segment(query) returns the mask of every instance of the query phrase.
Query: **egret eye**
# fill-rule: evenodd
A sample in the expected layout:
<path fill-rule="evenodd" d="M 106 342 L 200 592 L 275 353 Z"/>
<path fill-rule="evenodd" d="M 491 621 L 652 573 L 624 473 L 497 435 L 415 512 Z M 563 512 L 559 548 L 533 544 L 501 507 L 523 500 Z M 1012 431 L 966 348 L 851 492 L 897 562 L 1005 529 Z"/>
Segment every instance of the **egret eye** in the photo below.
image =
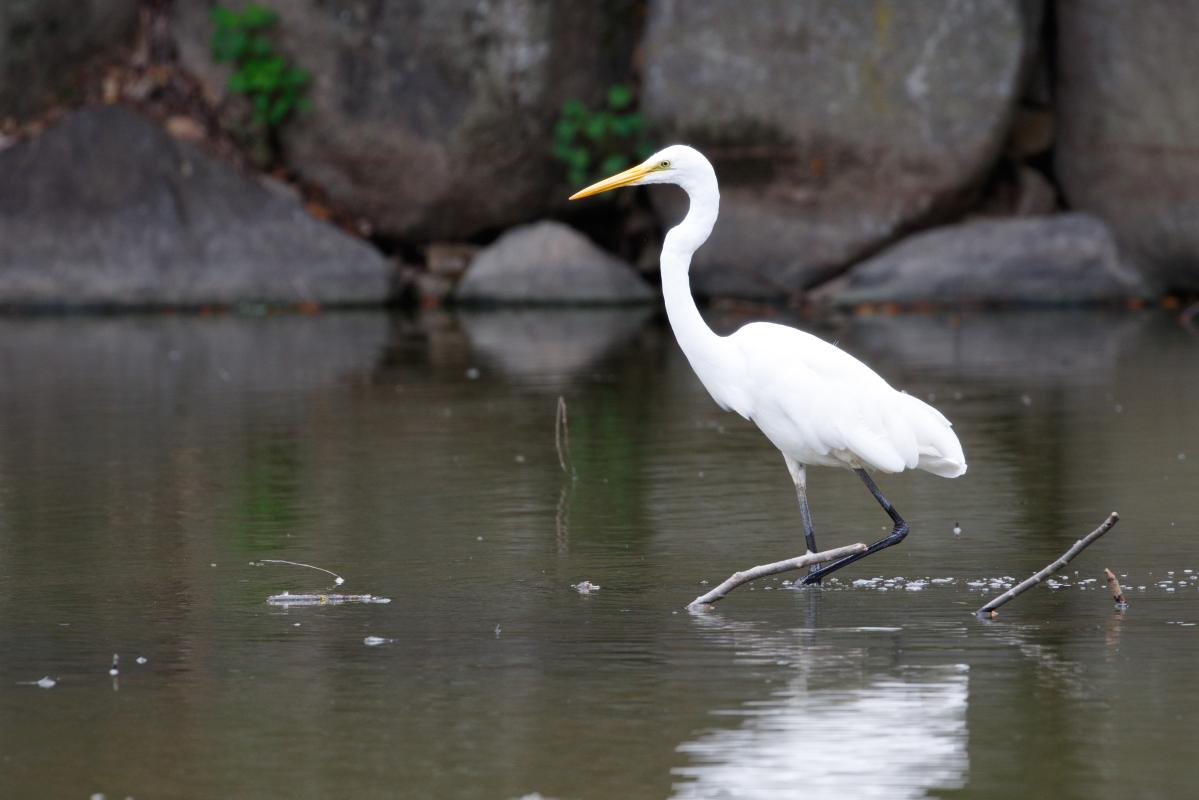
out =
<path fill-rule="evenodd" d="M 659 163 L 659 167 L 662 169 L 667 169 L 670 165 L 670 161 L 668 160 L 664 160 Z"/>

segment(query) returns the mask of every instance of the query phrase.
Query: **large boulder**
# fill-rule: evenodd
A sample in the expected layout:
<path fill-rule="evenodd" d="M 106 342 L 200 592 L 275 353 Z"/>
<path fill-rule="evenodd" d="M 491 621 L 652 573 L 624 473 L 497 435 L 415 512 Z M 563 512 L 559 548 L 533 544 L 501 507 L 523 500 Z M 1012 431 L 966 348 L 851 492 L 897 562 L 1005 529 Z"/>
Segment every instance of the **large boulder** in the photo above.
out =
<path fill-rule="evenodd" d="M 664 138 L 694 144 L 710 155 L 722 183 L 722 218 L 692 267 L 698 293 L 781 298 L 821 281 L 919 221 L 952 210 L 964 192 L 982 178 L 1001 148 L 1021 85 L 1031 17 L 1039 18 L 1039 2 L 934 0 L 916 3 L 768 0 L 651 0 L 644 52 L 644 110 Z M 686 202 L 679 194 L 660 193 L 668 222 L 680 217 Z"/>
<path fill-rule="evenodd" d="M 286 160 L 304 179 L 323 187 L 339 206 L 369 219 L 382 233 L 412 240 L 457 239 L 537 218 L 565 200 L 564 169 L 552 156 L 553 127 L 564 101 L 575 98 L 594 104 L 626 72 L 637 26 L 636 0 L 561 2 L 533 0 L 407 0 L 389 3 L 329 3 L 316 0 L 259 0 L 280 14 L 279 47 L 312 74 L 312 111 L 289 123 L 285 132 Z M 176 27 L 183 62 L 220 90 L 225 74 L 210 63 L 208 1 L 174 4 Z"/>
<path fill-rule="evenodd" d="M 79 109 L 40 137 L 0 152 L 0 306 L 191 306 L 248 302 L 344 304 L 377 303 L 388 298 L 390 266 L 372 247 L 307 214 L 297 199 L 247 178 L 188 144 L 176 141 L 140 114 L 118 106 Z"/>
<path fill-rule="evenodd" d="M 1120 299 L 1141 294 L 1145 290 L 1136 273 L 1122 267 L 1113 236 L 1101 221 L 1083 212 L 1050 216 L 974 221 L 936 229 L 911 237 L 852 268 L 846 276 L 820 292 L 839 304 L 894 301 L 902 303 L 925 302 L 947 305 L 991 303 L 1032 304 L 1082 304 Z"/>
<path fill-rule="evenodd" d="M 628 264 L 600 249 L 581 234 L 560 223 L 547 221 L 512 229 L 478 254 L 457 287 L 455 297 L 459 302 L 479 304 L 608 304 L 648 302 L 655 294 Z"/>
<path fill-rule="evenodd" d="M 0 117 L 25 115 L 34 112 L 68 81 L 72 71 L 98 54 L 128 39 L 136 23 L 139 0 L 4 0 L 0 5 Z"/>
<path fill-rule="evenodd" d="M 1199 289 L 1199 95 L 1192 84 L 1199 67 L 1199 3 L 1192 0 L 1075 0 L 1057 5 L 1057 95 L 1059 134 L 1055 152 L 1056 173 L 1070 206 L 1097 214 L 1109 223 L 1127 257 L 1160 288 Z"/>

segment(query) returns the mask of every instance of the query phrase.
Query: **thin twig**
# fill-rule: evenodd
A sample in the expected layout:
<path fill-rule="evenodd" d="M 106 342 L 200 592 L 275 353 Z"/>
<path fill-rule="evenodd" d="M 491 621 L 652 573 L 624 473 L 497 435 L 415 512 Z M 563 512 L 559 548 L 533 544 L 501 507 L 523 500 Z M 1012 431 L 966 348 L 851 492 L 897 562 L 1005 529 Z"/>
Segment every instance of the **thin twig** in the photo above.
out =
<path fill-rule="evenodd" d="M 1128 604 L 1116 576 L 1110 568 L 1105 568 L 1104 572 L 1107 583 L 1113 597 L 1113 601 L 1118 609 L 1126 609 Z"/>
<path fill-rule="evenodd" d="M 570 448 L 568 422 L 566 401 L 563 396 L 559 396 L 557 406 L 555 425 L 555 443 L 561 469 L 573 478 L 574 474 L 573 466 L 570 462 Z"/>
<path fill-rule="evenodd" d="M 323 572 L 334 577 L 334 585 L 339 586 L 344 583 L 344 578 L 329 570 L 312 565 L 291 561 L 275 559 L 260 559 L 258 563 L 282 564 L 303 567 Z"/>
<path fill-rule="evenodd" d="M 1056 560 L 1018 585 L 988 602 L 976 611 L 976 615 L 982 616 L 993 612 L 1002 605 L 1031 588 L 1046 577 L 1063 567 L 1087 547 L 1110 530 L 1120 520 L 1117 512 L 1113 511 L 1101 525 L 1085 537 L 1077 541 L 1061 556 Z"/>
<path fill-rule="evenodd" d="M 816 553 L 811 553 L 785 560 L 757 566 L 741 571 L 736 572 L 716 587 L 692 601 L 687 607 L 694 608 L 701 605 L 714 603 L 739 586 L 765 576 L 803 568 L 812 564 L 830 561 L 865 551 L 868 547 L 864 544 L 859 543 Z"/>

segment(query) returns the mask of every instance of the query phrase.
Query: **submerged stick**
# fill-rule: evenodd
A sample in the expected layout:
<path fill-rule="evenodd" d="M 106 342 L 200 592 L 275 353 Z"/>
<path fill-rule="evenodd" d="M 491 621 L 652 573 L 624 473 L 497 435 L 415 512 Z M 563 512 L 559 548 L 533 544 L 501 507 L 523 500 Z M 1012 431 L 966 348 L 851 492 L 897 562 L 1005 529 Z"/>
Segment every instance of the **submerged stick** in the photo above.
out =
<path fill-rule="evenodd" d="M 377 604 L 386 604 L 391 602 L 390 598 L 375 596 L 370 594 L 354 595 L 310 593 L 292 594 L 286 592 L 267 597 L 267 604 L 286 607 L 296 605 L 334 605 L 350 603 Z"/>
<path fill-rule="evenodd" d="M 741 571 L 736 572 L 716 587 L 692 601 L 686 608 L 694 608 L 701 605 L 714 603 L 739 586 L 765 576 L 803 568 L 812 564 L 830 561 L 865 551 L 868 547 L 864 544 L 860 543 L 815 553 L 809 552 L 802 556 L 767 564 L 760 565 Z"/>
<path fill-rule="evenodd" d="M 1104 572 L 1107 583 L 1112 595 L 1114 603 L 1118 609 L 1124 609 L 1128 607 L 1128 604 L 1123 593 L 1120 585 L 1116 576 L 1110 568 L 1105 568 Z"/>
<path fill-rule="evenodd" d="M 1101 525 L 1085 537 L 1077 541 L 1059 558 L 1021 583 L 988 602 L 975 612 L 979 616 L 994 612 L 998 608 L 1029 589 L 1051 574 L 1062 568 L 1092 543 L 1105 534 L 1119 521 L 1119 515 L 1114 510 Z"/>

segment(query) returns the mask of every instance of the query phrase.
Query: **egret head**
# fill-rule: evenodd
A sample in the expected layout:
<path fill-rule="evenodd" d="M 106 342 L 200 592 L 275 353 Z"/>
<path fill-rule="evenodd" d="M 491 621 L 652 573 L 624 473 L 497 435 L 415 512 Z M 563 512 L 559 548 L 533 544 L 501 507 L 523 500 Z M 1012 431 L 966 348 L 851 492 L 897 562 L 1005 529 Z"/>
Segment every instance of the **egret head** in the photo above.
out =
<path fill-rule="evenodd" d="M 697 181 L 715 177 L 709 161 L 698 151 L 686 145 L 672 145 L 659 151 L 640 164 L 596 183 L 572 195 L 569 200 L 579 199 L 621 187 L 657 183 L 672 183 L 688 188 Z"/>

